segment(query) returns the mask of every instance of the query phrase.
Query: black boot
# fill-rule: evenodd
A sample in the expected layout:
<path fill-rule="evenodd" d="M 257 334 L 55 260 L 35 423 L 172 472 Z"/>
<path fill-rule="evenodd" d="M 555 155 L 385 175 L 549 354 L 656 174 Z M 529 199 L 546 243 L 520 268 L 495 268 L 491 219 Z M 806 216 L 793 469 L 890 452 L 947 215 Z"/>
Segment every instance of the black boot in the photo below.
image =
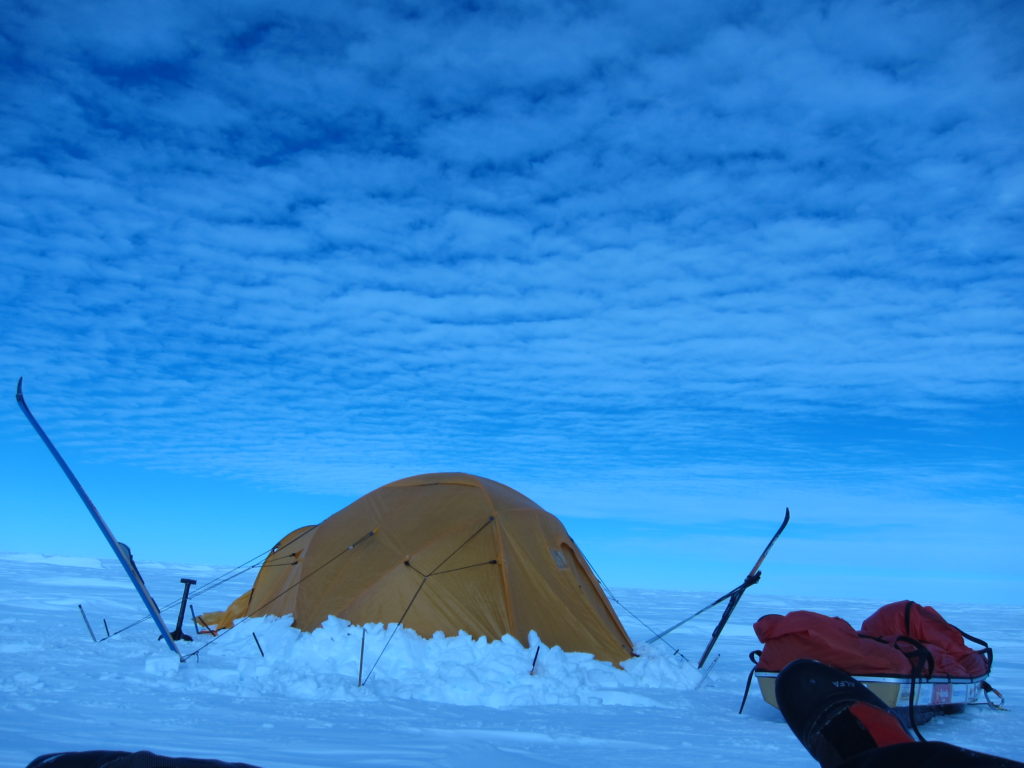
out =
<path fill-rule="evenodd" d="M 871 691 L 843 671 L 812 660 L 800 659 L 788 664 L 777 677 L 775 690 L 779 708 L 796 736 L 823 768 L 835 768 L 856 755 L 881 747 L 915 741 L 903 726 L 898 716 Z"/>

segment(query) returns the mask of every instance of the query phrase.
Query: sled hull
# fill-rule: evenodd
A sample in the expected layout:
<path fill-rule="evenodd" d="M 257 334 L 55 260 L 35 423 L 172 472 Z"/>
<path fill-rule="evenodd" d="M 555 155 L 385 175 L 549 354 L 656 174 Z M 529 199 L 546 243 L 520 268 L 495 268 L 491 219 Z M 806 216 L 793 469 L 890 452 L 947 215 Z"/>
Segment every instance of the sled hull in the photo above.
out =
<path fill-rule="evenodd" d="M 888 706 L 896 710 L 909 708 L 911 704 L 911 692 L 913 687 L 914 707 L 949 714 L 963 711 L 967 705 L 977 703 L 982 694 L 981 684 L 987 676 L 972 678 L 943 678 L 917 679 L 912 682 L 910 677 L 851 675 L 854 679 L 866 686 Z M 778 708 L 774 685 L 779 672 L 754 671 L 763 698 L 769 705 Z"/>

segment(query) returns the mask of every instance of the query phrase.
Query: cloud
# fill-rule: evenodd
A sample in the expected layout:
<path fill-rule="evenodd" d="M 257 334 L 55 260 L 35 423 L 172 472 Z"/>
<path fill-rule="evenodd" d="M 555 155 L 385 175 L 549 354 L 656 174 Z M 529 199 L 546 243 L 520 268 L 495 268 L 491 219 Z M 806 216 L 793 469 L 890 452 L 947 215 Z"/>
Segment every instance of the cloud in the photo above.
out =
<path fill-rule="evenodd" d="M 457 4 L 356 3 L 342 12 L 312 4 L 239 4 L 218 9 L 169 4 L 87 9 L 70 3 L 13 9 L 7 48 L 0 190 L 2 365 L 10 379 L 24 373 L 63 440 L 133 462 L 193 473 L 223 474 L 318 492 L 440 467 L 506 474 L 545 489 L 568 476 L 596 503 L 646 469 L 661 473 L 662 500 L 675 488 L 666 475 L 735 491 L 785 473 L 893 490 L 901 475 L 928 496 L 951 462 L 920 430 L 967 442 L 961 489 L 1013 474 L 1020 459 L 985 454 L 978 432 L 1020 408 L 1024 319 L 1020 204 L 1022 70 L 1016 9 L 997 5 L 884 3 L 771 6 L 737 2 L 665 11 L 658 3 L 502 3 L 477 12 Z M 895 423 L 919 436 L 910 447 L 852 434 L 891 431 Z M 590 480 L 596 466 L 612 480 Z"/>

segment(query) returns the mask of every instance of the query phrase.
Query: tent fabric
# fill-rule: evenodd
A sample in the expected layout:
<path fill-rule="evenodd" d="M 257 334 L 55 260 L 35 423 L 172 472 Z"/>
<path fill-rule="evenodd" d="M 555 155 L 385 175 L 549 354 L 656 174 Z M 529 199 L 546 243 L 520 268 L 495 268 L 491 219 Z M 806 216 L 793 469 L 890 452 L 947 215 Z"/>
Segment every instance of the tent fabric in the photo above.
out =
<path fill-rule="evenodd" d="M 859 632 L 843 619 L 806 611 L 795 611 L 784 615 L 768 614 L 754 624 L 755 633 L 764 646 L 755 668 L 759 671 L 781 671 L 789 662 L 802 658 L 814 659 L 841 669 L 852 675 L 880 675 L 907 676 L 918 674 L 907 654 L 916 649 L 903 638 L 910 638 L 923 646 L 931 655 L 934 662 L 931 677 L 969 678 L 984 677 L 991 669 L 986 654 L 965 646 L 963 633 L 947 622 L 935 609 L 909 601 L 899 601 L 882 607 L 864 621 Z"/>
<path fill-rule="evenodd" d="M 237 598 L 223 611 L 205 613 L 199 617 L 201 622 L 216 628 L 228 628 L 237 620 L 248 615 L 284 615 L 291 612 L 291 604 L 288 600 L 290 591 L 294 589 L 299 571 L 291 566 L 301 560 L 303 541 L 304 536 L 314 530 L 317 526 L 304 526 L 288 534 L 275 545 L 262 565 L 252 588 Z"/>
<path fill-rule="evenodd" d="M 755 634 L 765 646 L 755 668 L 759 671 L 779 671 L 795 659 L 813 659 L 838 668 L 854 675 L 873 675 L 886 674 L 907 675 L 911 674 L 911 664 L 905 655 L 890 645 L 860 636 L 849 623 L 838 617 L 831 617 L 809 611 L 795 611 L 784 615 L 770 614 L 759 619 L 754 625 Z"/>
<path fill-rule="evenodd" d="M 332 614 L 357 624 L 398 622 L 426 637 L 438 632 L 453 636 L 460 632 L 496 639 L 509 634 L 527 646 L 531 629 L 547 645 L 592 654 L 597 658 L 618 663 L 633 655 L 631 642 L 584 557 L 558 519 L 521 494 L 492 480 L 461 473 L 418 475 L 385 485 L 353 502 L 318 525 L 297 529 L 283 538 L 264 562 L 251 589 L 223 611 L 204 614 L 201 619 L 218 630 L 245 616 L 292 615 L 294 626 L 310 632 Z"/>

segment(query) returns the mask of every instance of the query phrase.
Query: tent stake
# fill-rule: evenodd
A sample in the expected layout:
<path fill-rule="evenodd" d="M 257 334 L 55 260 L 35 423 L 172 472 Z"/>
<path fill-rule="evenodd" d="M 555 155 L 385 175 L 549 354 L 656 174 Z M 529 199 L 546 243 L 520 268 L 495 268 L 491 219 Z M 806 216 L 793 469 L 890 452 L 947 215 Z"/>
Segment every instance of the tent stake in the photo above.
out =
<path fill-rule="evenodd" d="M 534 656 L 530 673 L 531 676 L 535 676 L 540 650 L 540 646 L 538 646 Z"/>
<path fill-rule="evenodd" d="M 203 626 L 204 630 L 199 630 L 197 626 L 197 632 L 201 632 L 204 631 L 212 636 L 217 637 L 218 631 L 209 626 L 200 616 L 198 620 Z"/>
<path fill-rule="evenodd" d="M 83 608 L 80 603 L 78 606 L 89 633 L 94 643 L 98 641 L 90 625 Z"/>
<path fill-rule="evenodd" d="M 716 654 L 709 664 L 706 665 L 702 670 L 702 675 L 698 683 L 693 690 L 699 690 L 705 683 L 707 681 L 712 670 L 720 658 L 720 654 Z"/>
<path fill-rule="evenodd" d="M 362 675 L 363 669 L 366 631 L 364 626 L 362 632 L 357 682 L 357 687 L 362 687 L 363 683 Z"/>
<path fill-rule="evenodd" d="M 262 657 L 266 657 L 257 637 L 255 632 L 253 631 L 252 636 Z"/>

